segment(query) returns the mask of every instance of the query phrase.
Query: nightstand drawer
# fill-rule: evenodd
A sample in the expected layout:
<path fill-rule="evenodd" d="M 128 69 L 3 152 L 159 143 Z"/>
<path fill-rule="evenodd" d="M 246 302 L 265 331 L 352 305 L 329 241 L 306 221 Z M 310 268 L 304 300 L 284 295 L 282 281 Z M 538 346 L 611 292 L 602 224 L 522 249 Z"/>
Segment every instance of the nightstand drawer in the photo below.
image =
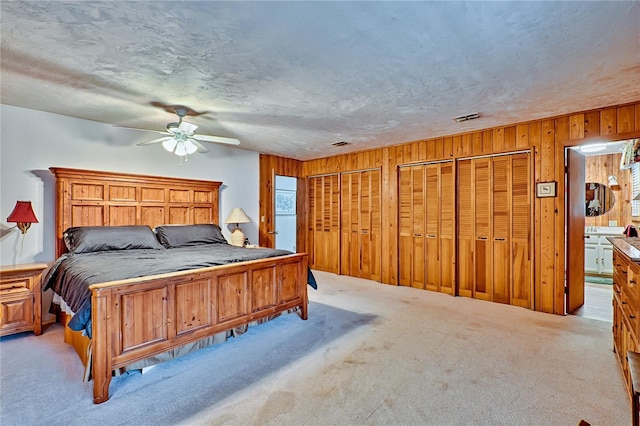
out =
<path fill-rule="evenodd" d="M 10 265 L 0 265 L 0 336 L 27 331 L 33 331 L 36 335 L 40 335 L 42 331 L 42 304 L 41 275 L 48 265 L 41 263 L 31 263 L 33 264 Z"/>
<path fill-rule="evenodd" d="M 34 323 L 34 297 L 30 293 L 25 296 L 21 297 L 4 298 L 0 303 L 0 335 L 12 334 L 16 332 L 23 331 L 32 330 Z"/>
<path fill-rule="evenodd" d="M 0 291 L 3 295 L 7 295 L 19 292 L 30 292 L 33 287 L 33 277 L 20 277 L 13 279 L 2 279 L 0 282 Z"/>

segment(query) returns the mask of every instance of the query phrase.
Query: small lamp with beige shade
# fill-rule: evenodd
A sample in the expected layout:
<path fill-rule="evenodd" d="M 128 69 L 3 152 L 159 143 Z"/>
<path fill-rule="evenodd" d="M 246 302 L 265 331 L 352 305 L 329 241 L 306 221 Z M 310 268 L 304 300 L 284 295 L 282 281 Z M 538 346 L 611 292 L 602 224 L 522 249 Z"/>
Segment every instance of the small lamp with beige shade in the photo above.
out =
<path fill-rule="evenodd" d="M 236 228 L 232 230 L 231 239 L 231 244 L 235 246 L 242 247 L 244 246 L 245 239 L 245 235 L 239 226 L 240 223 L 250 223 L 251 221 L 242 208 L 234 208 L 228 217 L 225 222 L 227 224 L 234 223 L 236 224 Z"/>

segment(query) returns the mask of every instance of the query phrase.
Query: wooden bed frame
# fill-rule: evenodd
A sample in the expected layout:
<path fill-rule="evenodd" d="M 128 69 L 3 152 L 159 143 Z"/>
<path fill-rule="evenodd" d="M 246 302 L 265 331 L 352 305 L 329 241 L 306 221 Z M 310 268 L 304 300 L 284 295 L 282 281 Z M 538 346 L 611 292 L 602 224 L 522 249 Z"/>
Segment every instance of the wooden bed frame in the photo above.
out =
<path fill-rule="evenodd" d="M 284 256 L 92 285 L 92 349 L 93 403 L 101 403 L 109 399 L 109 387 L 113 370 L 254 321 L 299 307 L 302 319 L 307 320 L 307 254 L 299 253 Z M 63 239 L 63 231 L 72 226 L 146 225 L 218 223 L 218 194 L 220 182 L 158 177 L 60 168 L 50 168 L 56 178 L 56 250 L 58 256 L 66 251 Z"/>

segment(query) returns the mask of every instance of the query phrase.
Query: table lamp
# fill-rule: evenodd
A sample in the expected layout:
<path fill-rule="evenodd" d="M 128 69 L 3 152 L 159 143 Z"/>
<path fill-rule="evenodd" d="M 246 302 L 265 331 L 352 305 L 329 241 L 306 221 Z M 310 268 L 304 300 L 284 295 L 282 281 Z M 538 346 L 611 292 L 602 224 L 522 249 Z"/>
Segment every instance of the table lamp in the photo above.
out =
<path fill-rule="evenodd" d="M 231 223 L 235 223 L 237 227 L 232 230 L 231 239 L 231 244 L 235 246 L 244 247 L 245 235 L 242 231 L 239 226 L 240 223 L 250 223 L 251 221 L 242 208 L 234 208 L 225 222 L 227 224 Z"/>

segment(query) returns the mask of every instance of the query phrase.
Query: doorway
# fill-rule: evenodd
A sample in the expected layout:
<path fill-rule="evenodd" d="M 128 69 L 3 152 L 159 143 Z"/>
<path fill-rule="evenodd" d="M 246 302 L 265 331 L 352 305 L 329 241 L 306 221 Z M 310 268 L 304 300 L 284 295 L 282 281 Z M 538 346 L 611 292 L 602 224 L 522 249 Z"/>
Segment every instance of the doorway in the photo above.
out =
<path fill-rule="evenodd" d="M 274 235 L 276 249 L 282 249 L 296 252 L 297 206 L 296 207 L 297 193 L 297 179 L 293 177 L 275 175 L 274 207 L 275 227 Z"/>
<path fill-rule="evenodd" d="M 567 245 L 574 245 L 567 252 L 567 300 L 565 306 L 568 313 L 612 323 L 612 307 L 611 303 L 613 295 L 612 276 L 613 272 L 612 257 L 612 246 L 607 238 L 613 236 L 621 236 L 626 225 L 631 223 L 630 199 L 631 195 L 631 172 L 620 169 L 620 162 L 625 141 L 597 144 L 589 144 L 568 148 L 569 154 L 578 154 L 582 156 L 583 165 L 568 163 L 568 171 L 567 180 L 575 179 L 576 174 L 572 167 L 584 167 L 584 174 L 581 181 L 575 181 L 567 186 Z M 570 252 L 574 258 L 581 257 L 582 265 L 571 265 Z M 582 226 L 576 226 L 575 218 L 577 209 L 582 217 Z M 574 256 L 581 243 L 581 256 Z M 571 274 L 583 276 L 578 284 L 576 275 L 571 279 Z M 577 303 L 575 297 L 577 293 L 583 300 Z M 574 220 L 574 228 L 571 227 L 570 220 Z M 575 268 L 581 268 L 578 274 Z"/>

